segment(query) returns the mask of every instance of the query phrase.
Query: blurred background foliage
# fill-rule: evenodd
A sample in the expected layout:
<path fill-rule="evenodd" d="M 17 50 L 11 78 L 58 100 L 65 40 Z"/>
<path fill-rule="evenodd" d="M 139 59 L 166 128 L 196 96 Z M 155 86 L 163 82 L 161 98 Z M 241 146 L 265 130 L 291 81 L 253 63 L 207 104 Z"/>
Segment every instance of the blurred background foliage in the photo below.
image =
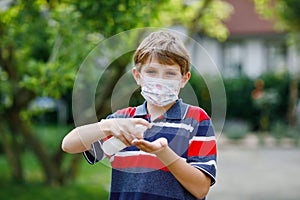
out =
<path fill-rule="evenodd" d="M 187 27 L 189 37 L 198 34 L 204 34 L 217 39 L 222 42 L 228 37 L 229 33 L 223 22 L 230 15 L 232 8 L 225 1 L 211 0 L 194 1 L 174 0 L 138 1 L 130 0 L 121 0 L 101 1 L 93 0 L 85 1 L 67 0 L 2 0 L 0 11 L 0 151 L 1 190 L 0 196 L 6 198 L 6 194 L 25 193 L 38 186 L 34 182 L 55 186 L 74 184 L 67 188 L 66 196 L 60 199 L 85 197 L 79 194 L 75 197 L 70 194 L 78 187 L 77 183 L 82 183 L 83 188 L 75 190 L 85 194 L 91 185 L 107 187 L 109 180 L 104 175 L 104 180 L 95 180 L 94 174 L 100 173 L 109 175 L 109 171 L 105 165 L 100 165 L 92 170 L 87 170 L 80 155 L 68 155 L 62 152 L 60 148 L 61 141 L 65 134 L 73 128 L 71 107 L 72 99 L 72 89 L 76 74 L 81 64 L 90 51 L 101 41 L 123 31 L 151 26 L 164 27 L 179 25 Z M 292 130 L 283 135 L 281 131 L 293 124 L 293 116 L 288 116 L 290 107 L 296 104 L 297 97 L 290 102 L 289 97 L 292 92 L 299 91 L 299 77 L 284 72 L 263 74 L 254 80 L 246 76 L 224 79 L 227 98 L 227 120 L 237 120 L 242 122 L 236 127 L 228 127 L 233 138 L 240 138 L 250 131 L 273 131 L 276 137 L 293 136 L 297 135 L 297 131 Z M 299 4 L 297 0 L 278 1 L 274 4 L 270 4 L 271 0 L 255 0 L 258 12 L 265 17 L 271 17 L 275 16 L 281 20 L 278 26 L 290 34 L 290 44 L 299 45 Z M 125 72 L 132 58 L 132 53 L 123 56 L 112 63 L 107 69 L 105 79 L 100 81 L 96 99 L 97 114 L 100 119 L 111 112 L 109 108 L 112 90 L 118 80 Z M 211 105 L 209 93 L 203 80 L 198 73 L 194 71 L 190 83 L 195 91 L 201 106 L 210 113 Z M 131 104 L 135 105 L 143 101 L 138 90 L 131 99 Z M 66 112 L 67 118 L 60 121 L 57 115 L 58 109 Z M 22 185 L 31 183 L 25 187 L 18 187 L 5 194 L 6 189 L 12 188 L 15 183 Z M 103 198 L 107 198 L 107 191 L 100 191 L 93 197 L 99 199 L 99 193 L 104 192 Z M 55 190 L 59 196 L 63 193 L 57 186 Z M 52 199 L 52 195 L 46 194 L 45 199 Z M 135 38 L 127 39 L 134 42 Z"/>

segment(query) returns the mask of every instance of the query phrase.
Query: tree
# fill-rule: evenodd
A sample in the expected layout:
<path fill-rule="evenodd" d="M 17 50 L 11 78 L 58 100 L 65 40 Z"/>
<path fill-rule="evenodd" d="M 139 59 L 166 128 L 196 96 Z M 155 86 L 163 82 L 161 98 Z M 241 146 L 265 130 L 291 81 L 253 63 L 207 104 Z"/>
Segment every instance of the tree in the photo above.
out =
<path fill-rule="evenodd" d="M 85 34 L 80 24 L 80 14 L 73 5 L 57 4 L 54 8 L 42 1 L 13 1 L 7 10 L 0 12 L 0 23 L 0 59 L 1 87 L 0 85 L 1 105 L 0 109 L 1 115 L 1 120 L 0 124 L 2 145 L 9 161 L 12 171 L 13 179 L 19 182 L 24 181 L 23 167 L 21 160 L 24 147 L 32 150 L 40 162 L 46 178 L 47 182 L 53 184 L 59 184 L 63 182 L 65 177 L 72 176 L 76 169 L 76 165 L 66 170 L 61 169 L 64 155 L 58 148 L 53 152 L 49 151 L 37 134 L 33 132 L 31 125 L 31 113 L 27 109 L 30 102 L 37 96 L 50 96 L 58 98 L 66 89 L 71 87 L 74 79 L 74 67 L 82 58 L 81 54 L 90 48 L 93 43 L 87 41 Z M 75 156 L 71 163 L 75 163 L 77 158 Z"/>
<path fill-rule="evenodd" d="M 281 30 L 286 32 L 289 34 L 288 39 L 290 45 L 294 45 L 299 53 L 300 51 L 300 47 L 299 43 L 300 39 L 300 5 L 298 0 L 278 0 L 274 1 L 270 0 L 254 0 L 258 13 L 267 18 L 272 19 L 277 19 L 277 27 Z M 300 77 L 300 66 L 297 66 L 296 73 L 292 74 L 292 79 L 290 85 L 289 94 L 290 92 L 289 101 L 289 106 L 287 115 L 288 117 L 288 122 L 290 126 L 294 127 L 296 124 L 297 115 L 296 117 L 296 108 L 299 94 L 298 93 L 299 89 L 298 88 Z"/>
<path fill-rule="evenodd" d="M 23 167 L 21 161 L 24 149 L 30 149 L 39 161 L 44 173 L 46 182 L 50 184 L 62 184 L 75 177 L 78 166 L 78 159 L 82 158 L 74 155 L 66 167 L 62 167 L 66 156 L 60 149 L 60 144 L 57 144 L 57 149 L 48 150 L 42 139 L 32 128 L 32 120 L 33 113 L 28 110 L 28 106 L 33 99 L 40 96 L 48 96 L 56 98 L 60 98 L 67 90 L 72 88 L 77 69 L 87 54 L 98 42 L 119 32 L 139 27 L 152 26 L 166 26 L 178 23 L 191 27 L 197 24 L 196 28 L 190 28 L 190 34 L 200 30 L 220 39 L 224 39 L 227 33 L 221 22 L 226 14 L 220 14 L 223 9 L 228 14 L 229 8 L 225 3 L 218 1 L 206 0 L 187 5 L 181 0 L 171 1 L 166 0 L 148 1 L 144 0 L 139 2 L 128 0 L 97 1 L 93 0 L 88 1 L 28 0 L 9 1 L 7 8 L 0 11 L 0 129 L 1 143 L 12 170 L 12 176 L 14 180 L 20 182 L 24 181 Z M 97 98 L 97 108 L 99 117 L 103 116 L 109 112 L 105 109 L 113 87 L 124 72 L 131 59 L 131 55 L 125 55 L 113 63 L 109 69 L 111 73 Z"/>

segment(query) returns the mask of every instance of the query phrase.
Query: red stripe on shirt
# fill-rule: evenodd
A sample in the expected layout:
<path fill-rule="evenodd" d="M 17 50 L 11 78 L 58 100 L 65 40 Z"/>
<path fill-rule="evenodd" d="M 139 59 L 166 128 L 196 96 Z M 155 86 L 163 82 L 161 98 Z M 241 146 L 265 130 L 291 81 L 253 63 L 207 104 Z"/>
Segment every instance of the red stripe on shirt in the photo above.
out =
<path fill-rule="evenodd" d="M 214 140 L 210 140 L 212 141 L 192 141 L 189 147 L 188 152 L 188 156 L 207 156 L 216 154 L 216 141 Z"/>
<path fill-rule="evenodd" d="M 110 135 L 102 139 L 102 143 L 103 142 L 111 138 L 112 137 L 114 136 Z"/>
<path fill-rule="evenodd" d="M 207 120 L 210 119 L 206 112 L 202 109 L 198 107 L 193 106 L 189 106 L 188 113 L 187 111 L 186 118 L 192 118 L 197 121 L 200 122 L 203 120 Z"/>
<path fill-rule="evenodd" d="M 116 111 L 116 114 L 129 115 L 131 117 L 133 117 L 136 111 L 136 107 L 130 107 Z"/>
<path fill-rule="evenodd" d="M 114 156 L 114 159 L 111 164 L 113 168 L 148 168 L 160 170 L 169 171 L 167 167 L 156 157 L 148 155 L 140 155 L 136 156 L 128 156 L 124 157 L 120 156 Z"/>

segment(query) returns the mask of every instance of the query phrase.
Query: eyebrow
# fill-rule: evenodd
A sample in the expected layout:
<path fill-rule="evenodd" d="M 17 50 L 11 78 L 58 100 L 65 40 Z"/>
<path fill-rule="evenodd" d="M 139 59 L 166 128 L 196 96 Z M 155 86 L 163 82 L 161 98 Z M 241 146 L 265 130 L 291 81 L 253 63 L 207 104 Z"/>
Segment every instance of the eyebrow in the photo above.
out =
<path fill-rule="evenodd" d="M 168 69 L 177 70 L 177 66 L 175 65 L 168 65 L 156 63 L 151 63 L 144 66 L 156 68 L 159 67 L 163 66 L 163 67 Z"/>

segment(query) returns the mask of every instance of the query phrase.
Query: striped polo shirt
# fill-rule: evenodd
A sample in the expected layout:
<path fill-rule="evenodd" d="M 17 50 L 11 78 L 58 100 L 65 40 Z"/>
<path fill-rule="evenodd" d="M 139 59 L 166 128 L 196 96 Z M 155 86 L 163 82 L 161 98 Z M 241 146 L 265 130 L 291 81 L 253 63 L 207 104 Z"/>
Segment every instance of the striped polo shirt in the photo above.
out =
<path fill-rule="evenodd" d="M 144 132 L 144 139 L 150 141 L 163 137 L 168 140 L 169 147 L 188 163 L 211 177 L 211 185 L 215 184 L 216 170 L 216 157 L 217 153 L 216 140 L 214 133 L 213 126 L 209 117 L 204 110 L 198 107 L 183 103 L 182 100 L 177 100 L 175 104 L 163 115 L 152 121 L 152 127 Z M 196 199 L 193 195 L 184 188 L 182 186 L 171 173 L 154 154 L 144 152 L 134 146 L 130 146 L 112 156 L 108 157 L 112 166 L 112 174 L 110 194 L 110 200 L 173 200 Z M 146 102 L 138 107 L 129 107 L 118 111 L 107 118 L 142 118 L 150 122 L 150 117 L 146 109 Z M 106 157 L 101 148 L 102 141 L 98 141 L 93 144 L 91 150 L 84 152 L 84 156 L 91 165 Z"/>

